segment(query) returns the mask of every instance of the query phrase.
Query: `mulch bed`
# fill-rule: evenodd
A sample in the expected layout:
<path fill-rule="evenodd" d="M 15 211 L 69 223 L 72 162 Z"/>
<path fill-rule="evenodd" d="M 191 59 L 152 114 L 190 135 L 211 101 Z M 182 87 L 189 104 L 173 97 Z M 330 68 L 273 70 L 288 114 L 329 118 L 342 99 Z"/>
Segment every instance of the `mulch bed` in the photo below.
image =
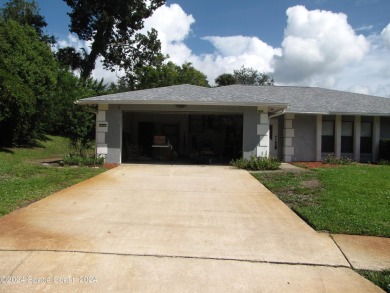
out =
<path fill-rule="evenodd" d="M 120 164 L 110 163 L 105 163 L 104 166 L 105 167 L 109 169 L 112 169 L 118 166 Z"/>
<path fill-rule="evenodd" d="M 306 169 L 321 168 L 327 168 L 338 167 L 341 165 L 327 164 L 326 164 L 322 162 L 293 162 L 295 163 L 290 163 L 299 167 L 308 168 Z"/>

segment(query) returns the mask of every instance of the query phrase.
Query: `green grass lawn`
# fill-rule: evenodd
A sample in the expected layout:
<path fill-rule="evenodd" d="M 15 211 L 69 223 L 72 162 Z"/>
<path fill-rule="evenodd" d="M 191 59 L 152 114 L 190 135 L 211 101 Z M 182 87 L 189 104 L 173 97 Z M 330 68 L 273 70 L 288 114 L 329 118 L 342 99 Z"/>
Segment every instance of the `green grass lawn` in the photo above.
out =
<path fill-rule="evenodd" d="M 378 271 L 358 270 L 355 271 L 360 274 L 364 277 L 383 289 L 385 292 L 389 292 L 390 293 L 390 270 Z"/>
<path fill-rule="evenodd" d="M 321 168 L 313 169 L 307 172 L 294 173 L 290 172 L 260 173 L 253 175 L 314 228 L 318 231 L 328 231 L 332 233 L 339 233 L 390 237 L 390 166 L 364 165 L 348 165 L 331 168 Z"/>
<path fill-rule="evenodd" d="M 331 168 L 324 168 L 312 169 L 307 172 L 291 172 L 257 173 L 253 175 L 276 195 L 317 231 L 327 231 L 333 233 L 338 233 L 390 237 L 390 166 L 362 165 L 347 165 Z M 357 272 L 380 287 L 387 292 L 390 292 L 390 271 L 388 270 L 378 272 L 374 271 L 357 270 Z"/>
<path fill-rule="evenodd" d="M 56 158 L 60 158 L 69 153 L 69 144 L 66 138 L 52 136 L 48 136 L 47 140 L 39 142 L 37 147 L 29 148 L 0 148 L 0 217 L 16 209 L 43 198 L 55 192 L 94 176 L 106 170 L 105 168 L 71 167 L 62 167 L 44 166 L 38 163 L 39 159 Z"/>

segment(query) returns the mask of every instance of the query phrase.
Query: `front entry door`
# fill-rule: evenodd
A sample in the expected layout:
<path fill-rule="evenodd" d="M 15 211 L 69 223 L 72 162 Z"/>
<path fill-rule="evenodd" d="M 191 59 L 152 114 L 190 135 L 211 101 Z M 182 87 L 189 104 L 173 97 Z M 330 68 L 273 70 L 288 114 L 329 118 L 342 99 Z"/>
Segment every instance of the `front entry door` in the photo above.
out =
<path fill-rule="evenodd" d="M 276 118 L 272 119 L 270 119 L 270 133 L 269 131 L 270 137 L 270 143 L 269 147 L 270 151 L 270 156 L 273 157 L 278 157 L 279 138 L 278 135 L 278 119 Z"/>

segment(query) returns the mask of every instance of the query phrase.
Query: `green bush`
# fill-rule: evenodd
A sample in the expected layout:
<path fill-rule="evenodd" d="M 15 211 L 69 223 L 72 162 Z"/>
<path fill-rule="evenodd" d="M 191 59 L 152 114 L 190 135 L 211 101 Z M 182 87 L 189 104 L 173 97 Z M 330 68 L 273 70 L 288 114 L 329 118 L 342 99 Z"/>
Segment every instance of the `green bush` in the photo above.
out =
<path fill-rule="evenodd" d="M 390 161 L 388 160 L 384 160 L 382 159 L 378 161 L 378 165 L 390 165 Z"/>
<path fill-rule="evenodd" d="M 328 154 L 327 156 L 322 159 L 322 161 L 324 164 L 341 165 L 346 165 L 350 164 L 354 162 L 353 160 L 347 157 L 344 157 L 336 158 L 334 154 Z"/>
<path fill-rule="evenodd" d="M 266 157 L 261 157 L 251 156 L 250 159 L 246 159 L 242 158 L 234 160 L 233 159 L 230 163 L 231 165 L 237 168 L 242 169 L 253 171 L 264 170 L 275 170 L 279 169 L 281 163 L 277 158 L 273 157 L 268 158 Z"/>
<path fill-rule="evenodd" d="M 104 163 L 104 157 L 100 156 L 94 156 L 96 155 L 90 156 L 70 155 L 68 155 L 64 157 L 62 161 L 63 165 L 74 166 L 90 166 L 103 165 Z"/>
<path fill-rule="evenodd" d="M 379 143 L 379 160 L 383 160 L 390 161 L 390 139 L 388 138 L 386 139 L 381 139 Z"/>

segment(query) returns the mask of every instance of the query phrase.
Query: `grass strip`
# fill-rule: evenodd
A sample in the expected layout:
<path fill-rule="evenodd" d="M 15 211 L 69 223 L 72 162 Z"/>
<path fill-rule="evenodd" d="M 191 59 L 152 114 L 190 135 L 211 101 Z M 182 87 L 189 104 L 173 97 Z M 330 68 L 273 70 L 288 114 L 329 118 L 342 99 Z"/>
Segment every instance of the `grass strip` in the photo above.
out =
<path fill-rule="evenodd" d="M 390 166 L 364 165 L 349 165 L 330 168 L 321 168 L 313 169 L 307 172 L 290 172 L 258 173 L 253 175 L 291 208 L 317 231 L 326 231 L 337 234 L 348 234 L 390 237 Z"/>
<path fill-rule="evenodd" d="M 41 199 L 55 192 L 97 175 L 105 171 L 105 168 L 73 167 L 61 167 L 45 166 L 39 163 L 43 159 L 58 159 L 63 157 L 69 153 L 68 142 L 66 138 L 53 136 L 49 136 L 43 141 L 39 141 L 37 146 L 29 148 L 0 148 L 0 217 L 28 204 Z"/>

